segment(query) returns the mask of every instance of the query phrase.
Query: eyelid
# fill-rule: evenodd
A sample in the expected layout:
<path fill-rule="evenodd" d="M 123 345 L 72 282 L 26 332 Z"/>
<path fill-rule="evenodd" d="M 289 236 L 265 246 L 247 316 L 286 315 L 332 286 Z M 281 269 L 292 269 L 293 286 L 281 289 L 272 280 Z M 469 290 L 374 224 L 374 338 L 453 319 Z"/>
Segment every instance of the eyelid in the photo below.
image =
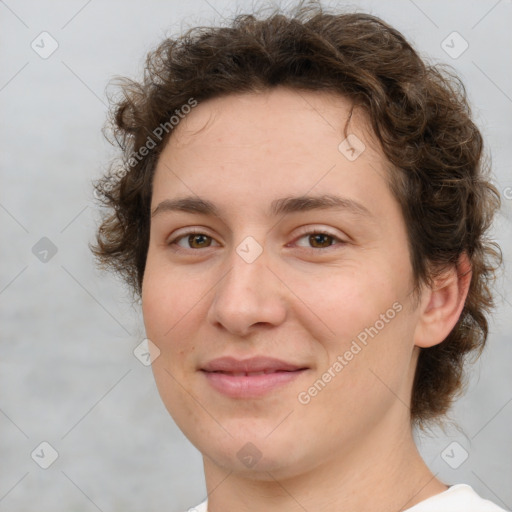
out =
<path fill-rule="evenodd" d="M 324 234 L 331 237 L 338 242 L 323 248 L 307 247 L 297 246 L 302 250 L 318 252 L 324 252 L 333 249 L 338 248 L 340 244 L 345 244 L 349 242 L 341 237 L 341 236 L 322 226 L 308 225 L 298 229 L 299 233 L 296 234 L 291 244 L 295 244 L 300 239 L 307 235 L 320 234 Z M 196 234 L 206 235 L 207 236 L 217 243 L 219 243 L 214 236 L 210 235 L 207 228 L 199 227 L 191 227 L 189 228 L 182 228 L 187 230 L 186 231 L 175 233 L 165 242 L 169 245 L 175 245 L 178 249 L 176 250 L 188 250 L 197 252 L 200 249 L 184 248 L 177 244 L 180 240 L 188 236 Z M 209 249 L 211 246 L 202 249 Z M 290 243 L 285 246 L 289 247 Z"/>
<path fill-rule="evenodd" d="M 180 233 L 178 229 L 178 233 L 174 232 L 172 235 L 167 238 L 166 243 L 168 245 L 174 245 L 180 240 L 194 234 L 201 234 L 207 236 L 213 240 L 218 243 L 214 236 L 213 236 L 207 232 L 210 231 L 206 228 L 198 227 L 191 227 L 189 228 L 182 228 L 187 230 Z M 197 251 L 197 249 L 189 249 L 193 250 Z"/>
<path fill-rule="evenodd" d="M 322 225 L 313 225 L 309 224 L 311 225 L 306 225 L 298 228 L 299 232 L 299 236 L 301 235 L 315 233 L 323 233 L 340 239 L 340 235 L 337 233 Z"/>
<path fill-rule="evenodd" d="M 339 235 L 326 228 L 322 226 L 309 225 L 304 227 L 300 231 L 294 238 L 292 243 L 296 243 L 300 239 L 307 235 L 320 234 L 324 234 L 331 237 L 339 243 L 331 244 L 330 246 L 323 248 L 307 247 L 303 247 L 299 246 L 300 249 L 312 251 L 316 252 L 329 251 L 327 250 L 338 248 L 340 243 L 341 245 L 348 243 L 348 241 Z"/>

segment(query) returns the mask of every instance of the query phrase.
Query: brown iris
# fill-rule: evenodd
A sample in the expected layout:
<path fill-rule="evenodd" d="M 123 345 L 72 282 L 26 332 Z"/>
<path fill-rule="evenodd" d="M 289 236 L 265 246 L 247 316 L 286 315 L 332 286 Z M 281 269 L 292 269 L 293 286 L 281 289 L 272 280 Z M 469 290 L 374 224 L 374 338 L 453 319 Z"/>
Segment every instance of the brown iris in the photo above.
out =
<path fill-rule="evenodd" d="M 313 234 L 309 236 L 309 243 L 314 247 L 320 248 L 324 248 L 329 246 L 333 244 L 332 243 L 333 238 L 331 235 L 320 233 L 316 233 L 318 234 Z"/>
<path fill-rule="evenodd" d="M 198 248 L 209 247 L 211 243 L 211 237 L 208 236 L 203 234 L 192 234 L 188 236 L 188 241 L 190 245 L 190 247 L 194 248 Z M 198 241 L 197 245 L 194 245 L 194 241 Z"/>

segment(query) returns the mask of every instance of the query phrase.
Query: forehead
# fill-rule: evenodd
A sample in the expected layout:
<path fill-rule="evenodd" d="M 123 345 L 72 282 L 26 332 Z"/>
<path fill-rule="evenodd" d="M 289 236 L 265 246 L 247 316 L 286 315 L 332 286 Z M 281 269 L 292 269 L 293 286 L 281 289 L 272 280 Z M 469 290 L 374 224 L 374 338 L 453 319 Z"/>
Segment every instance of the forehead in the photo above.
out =
<path fill-rule="evenodd" d="M 172 134 L 170 144 L 176 147 L 183 148 L 199 143 L 203 144 L 229 141 L 223 137 L 230 137 L 234 143 L 251 145 L 259 142 L 268 145 L 270 139 L 277 141 L 285 140 L 289 144 L 293 143 L 293 139 L 302 139 L 313 134 L 324 136 L 329 132 L 337 138 L 344 137 L 343 131 L 352 109 L 352 103 L 339 94 L 327 91 L 304 91 L 281 86 L 259 92 L 230 94 L 201 102 L 181 121 Z M 351 116 L 351 126 L 358 125 L 361 130 L 366 120 L 359 112 Z"/>
<path fill-rule="evenodd" d="M 261 205 L 262 210 L 277 197 L 302 196 L 309 193 L 328 194 L 335 191 L 356 201 L 373 201 L 372 196 L 382 195 L 388 176 L 386 161 L 374 140 L 365 117 L 359 109 L 353 110 L 350 102 L 339 94 L 323 91 L 300 91 L 282 87 L 263 92 L 229 95 L 200 102 L 174 129 L 159 159 L 154 179 L 153 204 L 173 196 L 195 195 L 212 199 L 212 192 L 221 202 L 223 197 L 233 206 Z M 351 145 L 362 151 L 356 158 L 346 147 Z"/>

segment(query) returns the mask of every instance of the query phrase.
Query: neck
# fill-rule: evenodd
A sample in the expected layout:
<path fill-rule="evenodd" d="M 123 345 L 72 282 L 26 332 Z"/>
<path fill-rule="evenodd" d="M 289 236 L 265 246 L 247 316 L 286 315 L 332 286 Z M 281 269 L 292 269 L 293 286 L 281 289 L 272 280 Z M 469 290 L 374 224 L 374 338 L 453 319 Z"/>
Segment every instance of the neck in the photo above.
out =
<path fill-rule="evenodd" d="M 356 510 L 360 512 L 374 512 L 377 507 L 381 512 L 405 510 L 431 496 L 447 490 L 447 486 L 435 478 L 422 459 L 416 447 L 408 421 L 397 423 L 408 426 L 398 430 L 396 419 L 385 425 L 380 423 L 362 439 L 354 440 L 353 447 L 340 453 L 333 453 L 331 458 L 312 468 L 307 472 L 292 476 L 283 476 L 277 471 L 265 471 L 250 475 L 237 473 L 219 466 L 209 458 L 204 457 L 205 476 L 208 493 L 208 512 L 218 512 L 227 510 L 296 512 L 308 510 L 321 510 L 327 512 L 338 512 L 342 510 Z"/>

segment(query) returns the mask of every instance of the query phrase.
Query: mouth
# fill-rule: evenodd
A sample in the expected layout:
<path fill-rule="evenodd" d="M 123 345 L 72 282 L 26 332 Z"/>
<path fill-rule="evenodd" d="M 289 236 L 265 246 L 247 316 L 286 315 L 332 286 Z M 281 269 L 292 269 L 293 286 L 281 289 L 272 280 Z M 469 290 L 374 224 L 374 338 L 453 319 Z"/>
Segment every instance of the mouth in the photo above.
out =
<path fill-rule="evenodd" d="M 218 392 L 232 398 L 252 398 L 261 397 L 278 388 L 285 386 L 307 371 L 308 367 L 291 363 L 276 359 L 264 357 L 255 357 L 241 361 L 230 357 L 225 357 L 210 361 L 200 369 L 210 386 Z"/>
<path fill-rule="evenodd" d="M 210 373 L 214 373 L 228 375 L 236 377 L 247 376 L 269 375 L 269 374 L 286 372 L 286 373 L 303 370 L 301 368 L 297 370 L 266 370 L 250 372 L 242 372 L 244 371 L 238 372 L 217 371 L 207 372 Z"/>

